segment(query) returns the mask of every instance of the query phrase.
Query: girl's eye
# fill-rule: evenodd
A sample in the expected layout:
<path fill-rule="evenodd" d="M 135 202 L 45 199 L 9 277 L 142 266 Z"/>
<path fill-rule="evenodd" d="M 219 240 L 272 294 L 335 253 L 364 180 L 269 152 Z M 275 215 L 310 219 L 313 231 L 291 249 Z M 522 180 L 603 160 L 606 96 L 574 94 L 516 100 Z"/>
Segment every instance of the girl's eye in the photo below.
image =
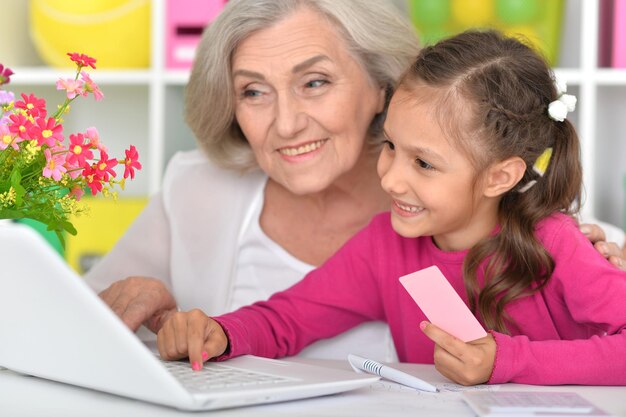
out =
<path fill-rule="evenodd" d="M 433 166 L 426 162 L 418 158 L 416 161 L 420 168 L 427 170 L 433 170 L 434 168 Z"/>
<path fill-rule="evenodd" d="M 384 145 L 388 146 L 390 150 L 395 150 L 395 146 L 392 142 L 388 140 L 384 140 L 383 143 Z"/>

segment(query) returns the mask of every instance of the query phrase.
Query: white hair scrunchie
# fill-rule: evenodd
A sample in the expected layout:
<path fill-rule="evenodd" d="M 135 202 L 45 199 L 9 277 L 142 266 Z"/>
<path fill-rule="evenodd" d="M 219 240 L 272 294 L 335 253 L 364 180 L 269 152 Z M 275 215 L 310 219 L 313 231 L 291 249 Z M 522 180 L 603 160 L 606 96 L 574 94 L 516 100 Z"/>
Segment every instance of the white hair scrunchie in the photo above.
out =
<path fill-rule="evenodd" d="M 564 121 L 568 113 L 574 111 L 578 99 L 574 95 L 566 94 L 567 86 L 565 82 L 560 81 L 555 78 L 555 84 L 558 99 L 551 102 L 548 107 L 548 113 L 550 118 L 560 122 Z"/>

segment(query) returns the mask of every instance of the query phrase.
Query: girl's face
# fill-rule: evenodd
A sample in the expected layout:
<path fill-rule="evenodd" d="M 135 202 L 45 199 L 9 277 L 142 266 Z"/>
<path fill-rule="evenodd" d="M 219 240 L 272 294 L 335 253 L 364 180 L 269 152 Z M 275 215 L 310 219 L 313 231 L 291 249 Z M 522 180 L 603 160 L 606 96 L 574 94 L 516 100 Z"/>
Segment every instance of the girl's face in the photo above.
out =
<path fill-rule="evenodd" d="M 391 217 L 394 230 L 404 237 L 432 236 L 439 248 L 449 251 L 468 249 L 490 232 L 495 225 L 495 213 L 482 195 L 481 184 L 470 161 L 462 151 L 452 145 L 455 139 L 449 139 L 438 123 L 433 106 L 427 99 L 418 104 L 412 98 L 415 93 L 399 90 L 394 94 L 389 107 L 384 129 L 387 142 L 381 153 L 378 164 L 378 171 L 383 189 L 392 197 Z"/>
<path fill-rule="evenodd" d="M 232 74 L 236 99 L 235 117 L 250 145 L 261 168 L 274 180 L 292 192 L 300 195 L 322 191 L 354 167 L 363 149 L 369 127 L 375 115 L 384 110 L 384 90 L 372 82 L 365 71 L 348 51 L 336 29 L 317 13 L 304 8 L 269 28 L 256 32 L 240 43 L 232 58 Z"/>

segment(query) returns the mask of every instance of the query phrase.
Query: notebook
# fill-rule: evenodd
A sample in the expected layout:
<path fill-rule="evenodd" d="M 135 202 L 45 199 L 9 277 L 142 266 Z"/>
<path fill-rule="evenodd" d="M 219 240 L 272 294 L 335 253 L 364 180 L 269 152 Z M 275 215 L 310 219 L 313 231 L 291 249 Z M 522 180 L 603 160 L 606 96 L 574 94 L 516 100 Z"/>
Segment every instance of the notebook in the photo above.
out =
<path fill-rule="evenodd" d="M 187 362 L 164 362 L 135 336 L 100 299 L 35 232 L 26 226 L 0 228 L 1 267 L 0 286 L 0 333 L 0 366 L 20 373 L 186 410 L 208 410 L 306 398 L 342 392 L 368 385 L 380 379 L 373 376 L 309 365 L 250 356 L 245 356 L 219 363 L 207 363 L 201 372 L 193 372 Z M 216 387 L 211 387 L 212 373 L 219 371 L 230 374 L 246 372 L 242 383 L 230 381 Z M 199 385 L 184 378 L 201 379 Z"/>

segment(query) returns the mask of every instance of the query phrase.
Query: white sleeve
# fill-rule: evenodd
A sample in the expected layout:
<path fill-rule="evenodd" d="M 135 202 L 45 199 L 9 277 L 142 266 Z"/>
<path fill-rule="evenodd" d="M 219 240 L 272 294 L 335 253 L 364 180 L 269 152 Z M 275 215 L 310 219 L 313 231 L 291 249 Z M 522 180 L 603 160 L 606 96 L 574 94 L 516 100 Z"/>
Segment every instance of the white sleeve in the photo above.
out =
<path fill-rule="evenodd" d="M 87 283 L 97 292 L 104 290 L 114 282 L 130 276 L 145 276 L 160 279 L 171 289 L 170 276 L 170 241 L 169 222 L 163 204 L 162 195 L 158 192 L 151 200 L 110 252 L 96 263 L 84 276 Z"/>

